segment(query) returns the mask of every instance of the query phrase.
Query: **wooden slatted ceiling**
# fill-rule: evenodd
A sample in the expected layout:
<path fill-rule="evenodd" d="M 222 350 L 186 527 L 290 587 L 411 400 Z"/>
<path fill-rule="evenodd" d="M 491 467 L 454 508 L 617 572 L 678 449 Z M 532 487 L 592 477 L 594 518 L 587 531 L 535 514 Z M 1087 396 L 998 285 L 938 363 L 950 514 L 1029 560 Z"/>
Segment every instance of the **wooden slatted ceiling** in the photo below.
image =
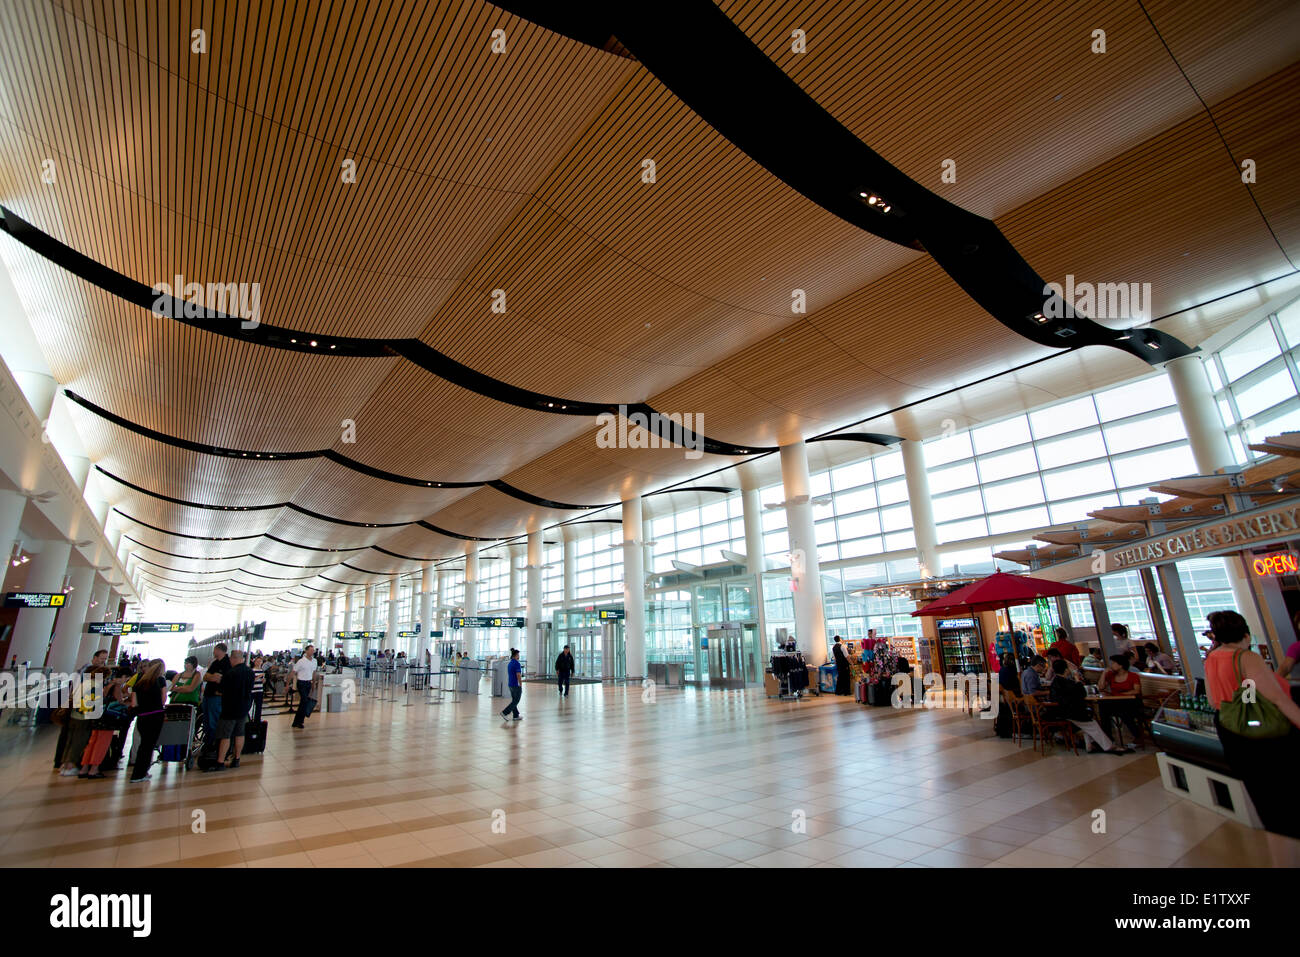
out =
<path fill-rule="evenodd" d="M 766 53 L 827 110 L 892 163 L 945 198 L 992 219 L 1200 111 L 1200 106 L 1137 5 L 1094 1 L 1029 5 L 1007 0 L 970 5 L 931 0 L 884 0 L 847 5 L 830 0 L 812 3 L 783 0 L 727 0 L 719 5 Z M 1212 0 L 1164 0 L 1146 5 L 1179 59 L 1209 102 L 1224 98 L 1282 69 L 1296 59 L 1293 38 L 1300 30 L 1300 9 L 1285 0 L 1228 5 Z M 942 183 L 940 162 L 948 157 L 957 161 L 957 182 Z M 1107 30 L 1107 53 L 1090 52 L 1093 29 Z M 806 30 L 807 53 L 791 51 L 791 30 Z M 983 108 L 972 108 L 973 92 Z"/>
<path fill-rule="evenodd" d="M 731 373 L 766 398 L 774 398 L 778 404 L 765 403 L 754 396 L 753 398 L 740 392 L 735 380 L 721 380 L 717 388 L 700 394 L 709 398 L 726 398 L 729 402 L 746 405 L 751 413 L 750 424 L 756 410 L 772 413 L 778 423 L 774 431 L 779 435 L 790 432 L 797 434 L 810 424 L 810 412 L 827 418 L 838 414 L 839 405 L 855 402 L 858 412 L 864 407 L 861 397 L 854 399 L 852 389 L 843 389 L 846 395 L 827 395 L 830 390 L 808 390 L 805 386 L 802 394 L 789 395 L 789 382 L 798 379 L 802 386 L 808 377 L 797 363 L 799 360 L 821 363 L 817 367 L 826 375 L 827 382 L 861 381 L 883 383 L 902 388 L 905 377 L 908 385 L 915 388 L 918 384 L 932 384 L 939 381 L 952 381 L 952 374 L 946 371 L 941 361 L 926 363 L 923 352 L 921 365 L 926 368 L 926 379 L 919 381 L 913 371 L 918 363 L 916 350 L 912 348 L 916 344 L 908 341 L 907 345 L 910 353 L 905 360 L 900 360 L 900 367 L 896 375 L 890 375 L 891 369 L 887 366 L 882 371 L 880 361 L 874 355 L 876 348 L 881 344 L 878 342 L 880 327 L 885 321 L 897 324 L 898 303 L 890 304 L 890 309 L 883 306 L 868 317 L 857 315 L 852 317 L 852 324 L 862 327 L 859 338 L 874 348 L 860 351 L 871 356 L 873 366 L 864 366 L 861 362 L 850 361 L 843 343 L 834 341 L 830 337 L 822 336 L 822 349 L 825 351 L 812 355 L 806 352 L 790 361 L 789 368 L 783 368 L 780 363 L 781 350 L 771 348 L 770 342 L 763 341 L 762 348 L 755 350 L 754 369 L 744 369 L 743 366 L 737 366 L 738 372 Z M 629 232 L 622 219 L 610 216 L 606 210 L 615 209 L 626 193 L 626 187 L 620 185 L 620 189 L 611 198 L 607 189 L 590 190 L 576 185 L 568 187 L 571 196 L 583 197 L 573 210 L 565 209 L 565 215 L 573 217 L 575 221 L 583 223 L 583 227 L 594 232 L 606 225 L 610 232 L 598 234 L 601 242 L 614 247 L 625 256 L 630 248 L 632 256 L 646 256 L 654 250 L 654 237 L 660 236 L 661 228 L 645 228 Z M 606 249 L 587 256 L 585 263 L 587 271 L 579 273 L 579 282 L 566 285 L 539 273 L 538 286 L 549 281 L 552 298 L 561 298 L 563 293 L 595 286 L 599 290 L 633 284 L 632 281 L 617 271 L 621 268 L 617 257 L 611 257 Z M 687 276 L 684 284 L 689 287 L 692 282 L 712 281 L 706 271 L 713 264 L 706 262 L 701 268 L 698 249 L 710 248 L 716 237 L 723 237 L 725 241 L 727 230 L 718 230 L 711 233 L 707 230 L 691 235 L 675 235 L 676 243 L 672 250 L 680 258 L 673 268 L 695 268 L 696 274 Z M 649 196 L 661 195 L 662 205 L 651 204 L 646 210 L 638 210 L 639 218 L 645 226 L 661 227 L 666 235 L 682 233 L 680 226 L 674 224 L 680 221 L 682 206 L 696 198 L 688 192 L 678 196 L 665 189 L 661 194 L 651 192 Z M 306 135 L 315 135 L 309 124 L 310 111 L 298 109 L 294 116 L 288 120 L 275 113 L 275 108 L 286 108 L 291 102 L 298 102 L 293 96 L 285 96 L 277 101 L 268 100 L 265 96 L 260 95 L 251 99 L 245 96 L 246 91 L 241 90 L 238 95 L 223 94 L 226 97 L 222 102 L 231 104 L 251 103 L 253 109 L 275 118 L 276 122 L 282 122 L 293 130 L 306 130 Z M 951 336 L 945 341 L 936 335 L 935 344 L 946 346 L 946 359 L 951 362 L 954 359 L 966 364 L 965 371 L 970 372 L 971 361 L 976 355 L 988 355 L 990 352 L 1024 354 L 1024 343 L 1007 334 L 1006 348 L 1001 348 L 1001 343 L 990 342 L 988 336 L 976 337 L 975 349 L 955 348 Z M 646 82 L 644 75 L 626 74 L 632 77 L 618 95 L 643 100 L 648 115 L 660 116 L 662 122 L 672 121 L 671 109 L 666 104 L 676 102 L 665 98 L 661 90 L 655 93 L 655 84 Z M 853 238 L 846 233 L 834 234 L 834 230 L 831 230 L 832 240 L 828 245 L 825 254 L 820 254 L 821 262 L 839 271 L 834 273 L 833 282 L 843 281 L 841 277 L 851 277 L 853 268 L 859 265 L 853 262 Z M 727 303 L 742 304 L 744 308 L 754 309 L 754 304 L 762 305 L 764 295 L 771 295 L 754 283 L 763 281 L 752 276 L 741 277 L 741 281 L 732 281 L 728 289 Z M 763 188 L 758 183 L 766 174 L 761 174 L 755 180 L 752 170 L 745 170 L 743 163 L 723 167 L 732 177 L 751 176 L 750 192 L 759 198 L 767 198 L 775 202 L 776 195 L 763 192 Z M 944 310 L 941 300 L 932 304 L 922 300 L 903 300 L 910 309 L 927 316 L 945 315 L 951 322 L 956 317 L 950 315 L 950 310 Z M 587 183 L 591 181 L 574 177 L 573 172 L 565 165 L 576 156 L 585 156 L 585 151 L 570 150 L 553 177 L 548 177 L 548 183 L 554 179 L 556 182 Z M 500 251 L 486 254 L 480 261 L 495 261 L 491 257 L 509 256 L 512 243 L 519 243 L 528 237 L 516 237 L 508 227 L 495 244 L 500 249 L 503 242 L 506 246 Z M 827 97 L 833 97 L 832 87 L 838 86 L 845 89 L 857 89 L 862 85 L 862 78 L 851 73 L 831 77 L 832 81 L 825 91 Z M 753 429 L 753 426 L 746 423 L 739 407 L 732 416 L 729 408 L 723 408 L 721 412 L 711 412 L 713 423 L 721 420 L 729 427 L 733 418 L 737 428 Z M 655 335 L 665 336 L 664 323 L 654 320 L 650 331 L 651 338 L 631 343 L 631 354 L 636 355 L 635 349 L 653 349 L 656 346 Z M 609 176 L 611 171 L 620 168 L 618 162 L 602 157 L 600 161 L 588 164 L 592 169 L 583 175 L 595 176 L 598 183 L 600 175 Z M 709 321 L 699 322 L 699 315 L 691 315 L 688 299 L 673 317 L 681 322 L 693 320 L 696 327 L 708 327 Z M 212 243 L 193 228 L 186 233 L 193 241 L 184 247 L 193 249 L 206 248 Z M 1024 175 L 1006 177 L 1006 181 L 1015 183 L 1020 189 L 1034 189 L 1033 177 Z M 694 344 L 682 339 L 679 345 L 680 336 L 668 337 L 677 348 L 674 355 L 679 357 Z M 737 217 L 747 209 L 743 202 L 734 202 L 729 221 L 726 216 L 721 218 L 734 226 Z M 491 333 L 504 337 L 520 334 L 517 327 L 505 324 Z M 294 382 L 292 367 L 284 369 L 285 374 L 275 380 L 278 387 Z M 572 377 L 575 369 L 584 369 L 581 361 L 564 365 L 566 377 Z M 653 301 L 656 306 L 662 306 L 662 296 L 655 296 L 648 286 L 644 298 Z M 1038 154 L 1052 153 L 1041 140 L 1033 145 Z M 122 213 L 125 222 L 141 218 L 132 209 Z M 990 363 L 990 367 L 1006 367 L 1006 355 L 999 355 L 997 361 Z M 596 138 L 600 142 L 617 138 L 612 136 L 612 131 L 604 131 Z M 542 327 L 551 328 L 562 320 L 558 312 L 545 321 L 553 325 Z M 761 246 L 745 250 L 761 262 Z M 711 410 L 712 406 L 706 403 L 694 406 L 690 404 L 679 407 Z M 721 313 L 712 315 L 711 322 L 721 322 L 727 315 L 725 310 Z M 161 36 L 179 36 L 172 27 L 160 31 Z M 584 467 L 580 457 L 574 457 L 574 468 L 579 470 L 579 475 Z M 880 144 L 874 132 L 866 137 L 875 146 L 880 149 Z M 723 354 L 736 339 L 723 339 L 724 348 L 718 351 Z M 585 376 L 575 383 L 577 389 L 592 381 Z M 51 222 L 59 222 L 64 210 L 55 210 Z M 207 82 L 207 90 L 221 88 L 221 82 Z M 654 268 L 641 267 L 643 270 L 656 275 L 666 275 Z M 735 268 L 723 257 L 717 258 L 723 264 L 720 268 Z M 540 494 L 558 494 L 548 489 L 529 489 Z M 594 336 L 590 331 L 584 334 L 599 346 L 599 336 Z M 566 478 L 562 472 L 551 472 L 561 483 Z M 574 228 L 562 223 L 556 227 L 557 232 Z M 874 267 L 867 263 L 863 274 L 869 275 L 872 268 L 879 268 L 879 263 Z M 990 325 L 985 317 L 976 310 L 976 315 L 985 325 Z M 309 199 L 310 208 L 318 208 L 320 203 L 314 199 Z M 985 96 L 995 101 L 998 94 L 983 91 Z M 1149 122 L 1157 124 L 1167 118 L 1152 117 Z M 537 351 L 528 354 L 527 358 L 536 363 Z M 908 122 L 915 126 L 915 113 L 909 115 Z M 590 304 L 581 302 L 578 304 L 585 307 L 588 314 L 591 312 Z M 635 246 L 639 238 L 643 247 L 649 245 L 649 249 L 641 249 Z M 565 196 L 562 190 L 555 195 L 557 202 Z M 683 156 L 692 157 L 694 154 L 688 149 L 682 152 Z M 517 222 L 524 215 L 522 208 L 514 219 Z M 554 76 L 567 76 L 562 67 Z M 1135 85 L 1153 86 L 1141 79 Z M 602 198 L 599 202 L 586 198 L 594 195 Z M 179 207 L 189 211 L 190 204 L 181 203 Z M 408 405 L 405 410 L 408 413 L 419 410 Z M 985 112 L 1000 115 L 996 107 Z M 1008 102 L 1015 102 L 1017 95 L 1009 95 Z M 679 276 L 668 276 L 671 281 L 681 281 Z M 669 324 L 668 333 L 680 328 Z M 522 316 L 525 321 L 535 321 L 535 317 Z M 791 239 L 788 229 L 781 239 Z M 627 321 L 627 329 L 631 329 L 634 318 Z M 36 219 L 45 228 L 51 228 L 46 222 Z M 808 221 L 808 217 L 795 217 L 800 222 Z M 697 136 L 713 136 L 705 130 Z M 864 243 L 862 249 L 871 249 L 871 243 Z M 583 328 L 594 331 L 598 327 L 589 325 Z M 270 31 L 260 33 L 261 38 L 272 34 Z M 58 112 L 48 114 L 51 118 L 61 116 Z M 1071 144 L 1071 151 L 1078 152 L 1077 145 Z M 290 273 L 298 281 L 301 273 Z M 911 339 L 916 339 L 917 330 L 913 329 Z M 661 218 L 649 219 L 649 216 L 656 213 Z M 692 182 L 698 182 L 699 175 L 691 177 Z M 450 328 L 452 332 L 461 331 L 454 325 Z M 301 362 L 302 356 L 288 357 Z M 490 500 L 491 496 L 485 494 L 478 497 Z M 233 76 L 235 71 L 229 71 L 222 75 Z M 940 307 L 926 310 L 927 304 Z M 797 418 L 796 411 L 804 414 L 804 418 Z M 1116 71 L 1116 76 L 1127 73 L 1123 70 Z M 930 323 L 930 329 L 938 328 L 938 324 Z M 619 382 L 627 381 L 625 376 L 617 378 Z M 129 33 L 129 22 L 122 28 Z M 150 71 L 142 71 L 140 75 L 146 77 Z M 755 221 L 760 227 L 764 224 L 761 219 Z M 509 503 L 510 508 L 519 508 L 515 503 Z M 677 146 L 675 142 L 669 143 L 669 149 Z M 462 89 L 475 84 L 461 84 Z M 1108 148 L 1100 147 L 1103 156 Z M 591 483 L 593 488 L 600 485 L 600 482 Z M 735 403 L 736 396 L 741 398 L 741 403 Z M 276 87 L 277 92 L 284 92 L 282 87 Z M 108 150 L 108 152 L 121 153 L 121 150 Z M 734 243 L 725 248 L 736 249 Z M 601 283 L 613 283 L 605 287 L 600 286 Z M 90 45 L 82 51 L 83 58 Z M 609 398 L 608 394 L 599 396 L 603 399 Z M 712 161 L 718 166 L 719 160 L 715 158 Z M 963 325 L 960 319 L 956 319 L 956 324 Z M 1114 96 L 1122 98 L 1122 94 L 1114 93 Z M 712 434 L 718 434 L 711 428 L 708 429 Z M 126 115 L 126 111 L 120 109 L 117 111 Z M 1001 143 L 1005 153 L 1006 142 Z M 621 154 L 616 154 L 617 159 L 622 160 Z M 671 404 L 665 407 L 671 410 L 674 408 Z M 569 442 L 575 442 L 570 433 Z M 803 236 L 796 236 L 797 240 L 803 240 Z M 554 387 L 546 385 L 548 392 Z M 619 148 L 626 152 L 626 145 Z M 800 242 L 799 245 L 807 246 L 806 242 Z M 283 424 L 282 416 L 277 424 Z M 638 119 L 645 118 L 635 113 Z M 625 113 L 623 110 L 617 111 L 621 115 Z M 535 144 L 530 144 L 530 148 L 536 148 Z M 833 228 L 841 224 L 832 223 Z M 101 112 L 112 112 L 111 110 L 101 110 Z M 845 236 L 842 242 L 838 236 Z M 744 340 L 744 334 L 737 338 Z M 271 431 L 278 431 L 273 425 Z M 540 169 L 551 168 L 543 165 Z M 969 99 L 969 89 L 965 91 Z M 350 133 L 355 133 L 355 129 L 350 129 Z M 585 221 L 579 217 L 586 215 Z M 760 267 L 756 272 L 764 272 Z M 152 59 L 158 59 L 157 55 L 152 56 Z M 953 63 L 959 63 L 960 60 L 953 60 Z M 843 266 L 837 266 L 836 263 L 843 263 Z M 557 274 L 552 270 L 551 277 Z M 594 130 L 598 124 L 591 125 Z M 881 151 L 890 155 L 886 149 Z M 314 238 L 315 234 L 306 232 Z M 611 84 L 611 89 L 618 84 Z M 635 145 L 635 138 L 630 141 Z M 568 181 L 561 175 L 568 176 Z M 812 337 L 805 337 L 814 342 Z M 838 365 L 832 365 L 833 362 L 838 362 Z M 785 394 L 779 391 L 784 388 Z M 624 248 L 620 248 L 620 244 L 624 244 Z M 679 220 L 673 219 L 674 214 Z M 941 377 L 947 375 L 947 380 Z M 877 73 L 883 75 L 879 69 Z"/>
<path fill-rule="evenodd" d="M 1089 515 L 1112 522 L 1140 522 L 1144 523 L 1157 520 L 1188 519 L 1204 518 L 1223 513 L 1226 509 L 1221 501 L 1214 501 L 1199 497 L 1195 498 L 1178 497 L 1158 503 L 1159 511 L 1158 515 L 1151 515 L 1147 505 L 1121 506 L 1100 509 L 1089 513 Z"/>

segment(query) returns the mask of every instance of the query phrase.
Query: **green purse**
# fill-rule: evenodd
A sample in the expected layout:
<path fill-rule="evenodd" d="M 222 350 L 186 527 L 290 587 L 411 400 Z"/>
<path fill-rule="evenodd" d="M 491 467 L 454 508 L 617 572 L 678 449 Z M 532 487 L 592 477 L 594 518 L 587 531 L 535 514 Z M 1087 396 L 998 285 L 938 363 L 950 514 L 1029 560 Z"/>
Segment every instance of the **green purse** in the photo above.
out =
<path fill-rule="evenodd" d="M 1237 686 L 1231 701 L 1222 701 L 1219 711 L 1219 724 L 1229 731 L 1240 736 L 1253 739 L 1269 739 L 1287 736 L 1292 730 L 1291 722 L 1276 705 L 1256 692 L 1254 702 L 1243 702 L 1243 695 L 1246 689 L 1241 686 L 1243 678 L 1240 666 L 1240 657 L 1246 652 L 1239 650 L 1233 654 L 1233 667 Z"/>

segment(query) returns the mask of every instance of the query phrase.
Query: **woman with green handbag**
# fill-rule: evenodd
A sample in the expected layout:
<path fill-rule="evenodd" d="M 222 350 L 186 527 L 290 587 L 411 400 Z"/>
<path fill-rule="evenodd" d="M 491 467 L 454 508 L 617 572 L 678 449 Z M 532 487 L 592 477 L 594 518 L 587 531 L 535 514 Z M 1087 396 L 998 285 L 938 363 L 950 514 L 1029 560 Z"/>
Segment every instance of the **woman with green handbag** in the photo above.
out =
<path fill-rule="evenodd" d="M 171 689 L 171 703 L 199 705 L 201 698 L 202 675 L 197 671 L 198 662 L 197 657 L 191 656 L 185 659 L 184 671 L 177 675 Z"/>
<path fill-rule="evenodd" d="M 1288 684 L 1271 670 L 1261 656 L 1249 650 L 1250 634 L 1244 618 L 1234 610 L 1210 613 L 1208 620 L 1217 645 L 1205 659 L 1206 693 L 1217 712 L 1216 725 L 1227 763 L 1246 788 L 1265 829 L 1300 839 L 1300 824 L 1293 812 L 1293 797 L 1287 785 L 1300 757 L 1300 708 L 1291 699 Z"/>

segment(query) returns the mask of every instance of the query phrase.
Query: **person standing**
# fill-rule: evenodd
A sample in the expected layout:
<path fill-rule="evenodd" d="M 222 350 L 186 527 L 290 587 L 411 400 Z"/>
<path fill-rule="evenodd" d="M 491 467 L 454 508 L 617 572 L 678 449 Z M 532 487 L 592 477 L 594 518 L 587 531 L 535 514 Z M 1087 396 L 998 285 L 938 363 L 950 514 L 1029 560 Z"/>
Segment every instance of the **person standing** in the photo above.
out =
<path fill-rule="evenodd" d="M 571 676 L 576 667 L 570 646 L 566 644 L 557 659 L 555 665 L 557 677 L 557 683 L 560 695 L 566 697 L 568 696 Z"/>
<path fill-rule="evenodd" d="M 139 783 L 149 779 L 149 770 L 153 762 L 153 754 L 163 726 L 165 682 L 162 675 L 164 664 L 163 659 L 153 659 L 135 681 L 130 690 L 130 705 L 136 716 L 137 752 L 130 783 Z"/>
<path fill-rule="evenodd" d="M 291 727 L 300 730 L 305 728 L 304 722 L 308 714 L 308 703 L 311 699 L 312 680 L 318 665 L 314 659 L 314 647 L 309 644 L 304 650 L 303 656 L 291 667 L 296 680 L 296 686 L 299 697 L 299 705 Z"/>
<path fill-rule="evenodd" d="M 1293 785 L 1287 785 L 1287 774 L 1293 773 L 1300 756 L 1300 709 L 1291 698 L 1289 683 L 1274 672 L 1262 657 L 1250 650 L 1251 638 L 1246 620 L 1236 611 L 1223 610 L 1207 616 L 1218 646 L 1205 659 L 1207 697 L 1216 713 L 1216 728 L 1225 758 L 1234 776 L 1241 780 L 1266 830 L 1300 839 L 1300 824 L 1295 813 Z M 1247 682 L 1252 682 L 1256 702 L 1266 700 L 1291 723 L 1290 732 L 1284 736 L 1261 738 L 1242 736 L 1224 727 L 1217 714 L 1224 702 L 1231 702 L 1239 688 L 1248 687 Z"/>
<path fill-rule="evenodd" d="M 218 750 L 216 763 L 204 771 L 219 771 L 224 768 L 228 747 L 234 743 L 230 749 L 231 757 L 230 768 L 237 768 L 244 741 L 245 722 L 251 704 L 255 677 L 253 670 L 245 663 L 243 652 L 237 650 L 230 655 L 232 665 L 223 682 L 221 719 L 218 728 Z"/>
<path fill-rule="evenodd" d="M 216 741 L 216 734 L 221 712 L 221 682 L 223 677 L 232 668 L 227 654 L 228 646 L 224 642 L 216 644 L 213 650 L 213 660 L 203 675 L 204 688 L 203 711 L 205 729 L 209 741 Z"/>
<path fill-rule="evenodd" d="M 265 689 L 266 665 L 262 656 L 258 655 L 253 658 L 252 666 L 253 682 L 251 694 L 254 712 L 253 718 L 254 724 L 260 726 Z"/>
<path fill-rule="evenodd" d="M 841 696 L 850 695 L 850 664 L 840 636 L 835 635 L 832 648 L 836 670 L 836 677 L 835 694 Z"/>
<path fill-rule="evenodd" d="M 515 648 L 511 648 L 511 659 L 508 665 L 509 687 L 511 702 L 501 713 L 504 721 L 509 724 L 513 712 L 513 721 L 521 721 L 522 717 L 518 710 L 518 706 L 522 693 L 522 686 L 521 677 L 522 669 L 519 659 L 519 651 Z"/>
<path fill-rule="evenodd" d="M 1055 640 L 1047 650 L 1056 650 L 1063 659 L 1077 667 L 1081 665 L 1082 657 L 1076 645 L 1071 641 L 1065 628 L 1057 626 L 1055 630 Z"/>

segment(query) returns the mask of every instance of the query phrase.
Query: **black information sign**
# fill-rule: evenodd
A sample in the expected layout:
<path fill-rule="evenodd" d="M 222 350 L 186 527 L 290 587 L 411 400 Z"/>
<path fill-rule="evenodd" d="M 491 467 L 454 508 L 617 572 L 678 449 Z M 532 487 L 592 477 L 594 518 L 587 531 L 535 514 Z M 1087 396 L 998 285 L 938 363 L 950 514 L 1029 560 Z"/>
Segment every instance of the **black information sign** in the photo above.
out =
<path fill-rule="evenodd" d="M 335 631 L 332 636 L 339 639 L 363 639 L 376 638 L 381 639 L 385 637 L 387 633 L 386 631 Z"/>
<path fill-rule="evenodd" d="M 599 611 L 599 619 L 603 621 L 608 620 L 625 620 L 625 609 L 603 609 Z"/>
<path fill-rule="evenodd" d="M 67 596 L 63 593 L 38 593 L 12 592 L 5 595 L 4 606 L 8 607 L 45 609 L 62 607 L 65 603 Z"/>
<path fill-rule="evenodd" d="M 94 634 L 121 635 L 139 633 L 179 633 L 192 631 L 194 627 L 193 623 L 157 622 L 92 622 L 87 625 L 86 632 Z"/>
<path fill-rule="evenodd" d="M 521 617 L 493 617 L 477 616 L 475 617 L 454 617 L 450 618 L 450 624 L 453 629 L 462 628 L 521 628 L 525 626 L 525 619 Z"/>
<path fill-rule="evenodd" d="M 418 631 L 399 631 L 397 634 L 398 637 L 403 638 L 408 638 L 415 637 L 419 636 L 420 632 Z"/>

